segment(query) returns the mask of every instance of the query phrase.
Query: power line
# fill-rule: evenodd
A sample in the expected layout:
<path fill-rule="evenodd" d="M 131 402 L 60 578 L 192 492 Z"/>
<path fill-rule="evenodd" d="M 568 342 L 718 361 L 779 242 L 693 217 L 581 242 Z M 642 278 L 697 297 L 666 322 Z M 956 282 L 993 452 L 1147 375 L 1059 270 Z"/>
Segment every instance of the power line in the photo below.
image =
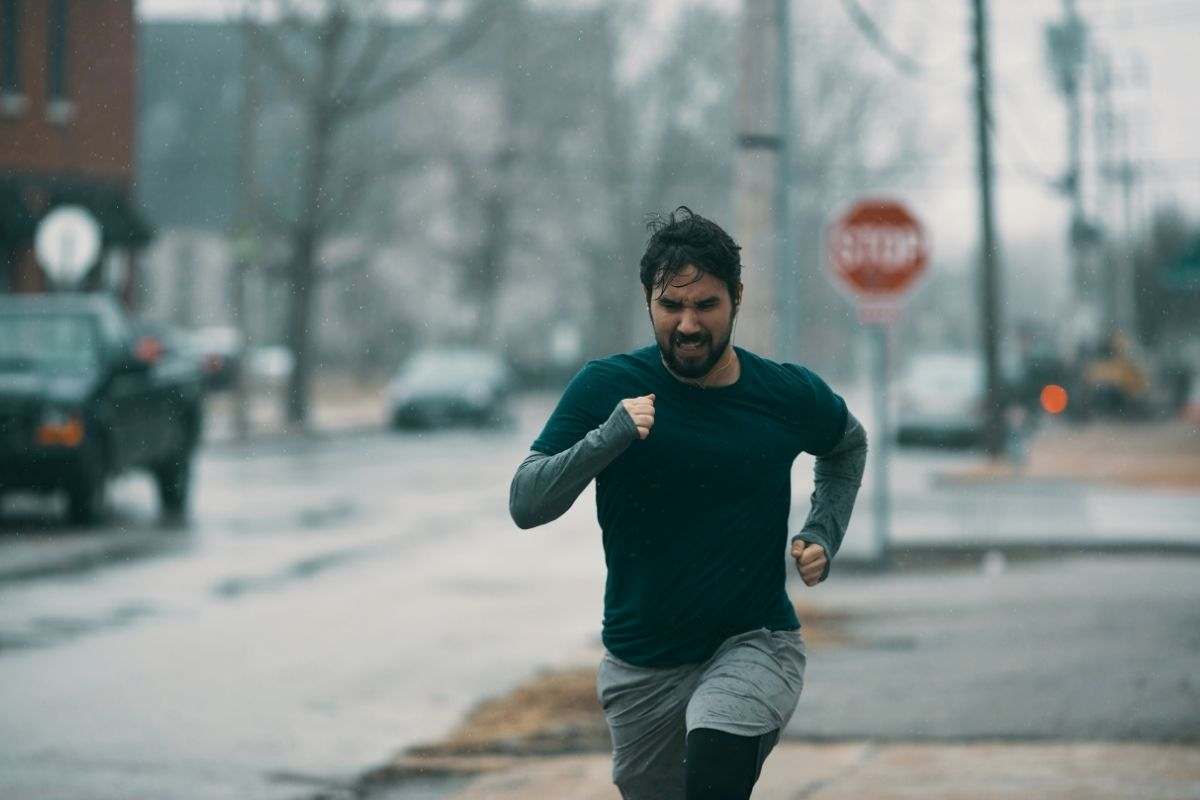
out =
<path fill-rule="evenodd" d="M 1032 182 L 1037 183 L 1057 193 L 1061 192 L 1062 186 L 1061 179 L 1048 174 L 1039 166 L 1026 147 L 1024 140 L 1018 131 L 1019 125 L 1010 125 L 1009 130 L 1013 133 L 1008 139 L 1015 144 L 1016 156 L 1018 160 L 1017 171 Z M 999 85 L 1001 98 L 1006 104 L 1007 117 L 1012 120 L 1013 116 L 1011 106 L 1015 104 L 1011 91 L 1006 85 Z M 994 115 L 988 119 L 989 131 L 996 140 L 1003 144 L 1003 138 L 997 133 Z"/>
<path fill-rule="evenodd" d="M 903 73 L 912 77 L 922 77 L 922 67 L 917 61 L 894 47 L 866 10 L 855 0 L 842 0 L 842 7 L 861 34 L 875 49 Z"/>

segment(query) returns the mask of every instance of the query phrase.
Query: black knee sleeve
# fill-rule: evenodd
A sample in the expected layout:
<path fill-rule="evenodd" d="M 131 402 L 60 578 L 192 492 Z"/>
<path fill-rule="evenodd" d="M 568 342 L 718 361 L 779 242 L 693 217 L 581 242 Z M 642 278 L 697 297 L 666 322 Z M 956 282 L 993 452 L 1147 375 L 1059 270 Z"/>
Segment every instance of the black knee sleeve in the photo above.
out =
<path fill-rule="evenodd" d="M 778 737 L 778 730 L 755 737 L 745 737 L 705 728 L 697 728 L 687 734 L 685 771 L 686 783 L 686 800 L 748 800 L 766 757 Z"/>

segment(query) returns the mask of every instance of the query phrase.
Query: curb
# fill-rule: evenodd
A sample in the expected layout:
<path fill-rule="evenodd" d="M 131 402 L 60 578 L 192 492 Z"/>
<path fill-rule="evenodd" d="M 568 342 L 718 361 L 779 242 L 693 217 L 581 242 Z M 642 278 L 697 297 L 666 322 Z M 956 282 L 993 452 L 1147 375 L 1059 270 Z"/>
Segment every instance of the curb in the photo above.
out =
<path fill-rule="evenodd" d="M 852 554 L 839 555 L 835 560 L 835 567 L 841 571 L 868 574 L 882 573 L 892 570 L 922 571 L 943 569 L 949 567 L 975 567 L 996 552 L 1011 561 L 1027 561 L 1066 556 L 1101 555 L 1174 555 L 1200 557 L 1200 542 L 1148 541 L 1083 542 L 1069 540 L 1032 542 L 996 540 L 998 541 L 917 543 L 891 546 L 886 563 Z"/>

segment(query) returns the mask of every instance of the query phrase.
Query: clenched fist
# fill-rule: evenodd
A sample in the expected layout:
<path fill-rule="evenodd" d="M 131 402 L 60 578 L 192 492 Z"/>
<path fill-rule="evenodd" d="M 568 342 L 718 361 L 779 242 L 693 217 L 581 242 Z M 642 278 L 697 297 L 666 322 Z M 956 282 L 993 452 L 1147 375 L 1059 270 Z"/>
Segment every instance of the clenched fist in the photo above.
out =
<path fill-rule="evenodd" d="M 823 546 L 798 539 L 792 543 L 791 554 L 796 562 L 797 568 L 805 584 L 809 586 L 813 586 L 820 582 L 821 577 L 828 562 L 827 555 Z"/>
<path fill-rule="evenodd" d="M 637 428 L 639 438 L 644 439 L 648 436 L 653 425 L 655 411 L 654 406 L 655 394 L 625 399 L 620 402 L 630 416 Z"/>

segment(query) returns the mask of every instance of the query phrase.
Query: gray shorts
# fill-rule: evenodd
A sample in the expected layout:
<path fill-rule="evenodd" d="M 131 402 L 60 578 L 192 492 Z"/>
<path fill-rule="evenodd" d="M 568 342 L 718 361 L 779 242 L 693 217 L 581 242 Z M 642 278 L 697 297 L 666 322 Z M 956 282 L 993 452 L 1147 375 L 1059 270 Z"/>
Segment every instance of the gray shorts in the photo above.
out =
<path fill-rule="evenodd" d="M 800 631 L 770 631 L 763 627 L 726 639 L 708 661 L 669 668 L 637 667 L 621 660 L 606 651 L 599 668 L 596 690 L 613 739 L 613 779 L 625 800 L 682 798 L 684 794 L 684 758 L 686 733 L 696 728 L 708 728 L 746 737 L 781 731 L 787 725 L 800 699 L 806 662 L 806 648 Z M 771 748 L 778 736 L 764 739 L 764 747 Z"/>

